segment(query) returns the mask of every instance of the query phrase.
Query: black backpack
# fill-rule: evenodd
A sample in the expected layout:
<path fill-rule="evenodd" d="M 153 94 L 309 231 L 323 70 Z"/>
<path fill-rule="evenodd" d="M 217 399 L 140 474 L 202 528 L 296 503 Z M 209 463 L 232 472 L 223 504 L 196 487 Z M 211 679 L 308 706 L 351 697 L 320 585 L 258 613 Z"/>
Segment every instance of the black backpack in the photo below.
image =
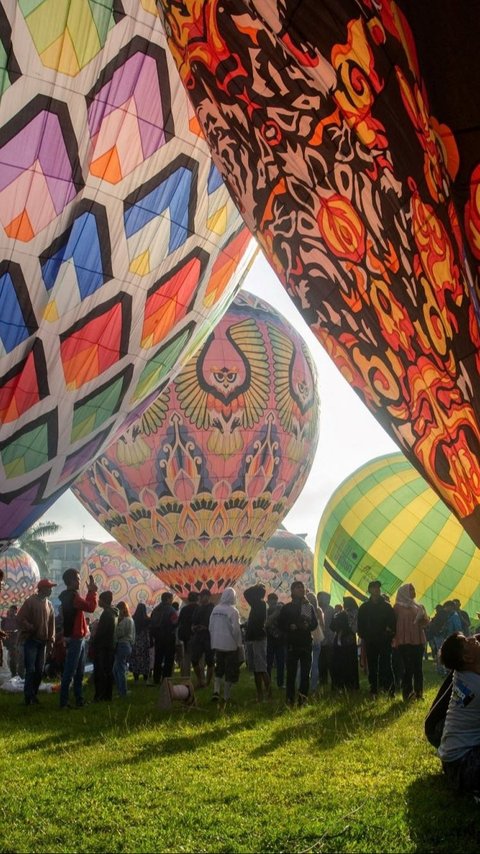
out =
<path fill-rule="evenodd" d="M 438 691 L 425 720 L 424 729 L 427 740 L 437 749 L 440 745 L 447 711 L 452 691 L 453 675 L 453 671 L 450 671 Z"/>

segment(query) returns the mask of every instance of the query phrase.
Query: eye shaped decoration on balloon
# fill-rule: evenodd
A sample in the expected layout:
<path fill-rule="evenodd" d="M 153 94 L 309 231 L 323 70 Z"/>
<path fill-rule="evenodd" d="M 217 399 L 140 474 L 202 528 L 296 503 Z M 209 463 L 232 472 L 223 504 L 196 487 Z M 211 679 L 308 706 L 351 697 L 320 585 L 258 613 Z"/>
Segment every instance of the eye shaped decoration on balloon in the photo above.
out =
<path fill-rule="evenodd" d="M 0 53 L 3 58 L 0 96 L 0 541 L 12 541 L 39 518 L 86 466 L 126 427 L 127 419 L 147 407 L 170 377 L 191 355 L 227 307 L 245 272 L 250 237 L 217 172 L 170 55 L 154 4 L 71 0 L 57 5 L 62 14 L 51 14 L 55 4 L 15 2 L 0 5 Z"/>
<path fill-rule="evenodd" d="M 288 322 L 263 301 L 243 292 L 239 295 L 198 352 L 146 412 L 74 483 L 73 492 L 102 526 L 183 599 L 191 591 L 207 587 L 215 594 L 235 583 L 292 506 L 301 491 L 310 470 L 318 441 L 319 411 L 315 368 L 303 339 Z"/>

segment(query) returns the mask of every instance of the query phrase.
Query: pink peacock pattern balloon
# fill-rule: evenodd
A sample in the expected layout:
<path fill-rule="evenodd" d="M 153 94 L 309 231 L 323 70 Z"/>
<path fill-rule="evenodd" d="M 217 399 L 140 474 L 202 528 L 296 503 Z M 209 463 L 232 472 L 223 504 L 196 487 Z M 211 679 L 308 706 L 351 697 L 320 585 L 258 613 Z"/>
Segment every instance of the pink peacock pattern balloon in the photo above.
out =
<path fill-rule="evenodd" d="M 308 475 L 318 440 L 319 410 L 315 369 L 302 337 L 268 304 L 244 292 L 238 296 L 202 348 L 136 423 L 74 483 L 74 493 L 104 528 L 182 597 L 206 586 L 216 595 L 242 575 L 263 543 L 274 532 L 299 495 Z"/>
<path fill-rule="evenodd" d="M 5 610 L 12 605 L 21 606 L 27 597 L 35 593 L 40 576 L 37 564 L 29 554 L 20 548 L 11 546 L 0 555 L 0 567 L 4 573 L 4 580 L 0 594 L 0 609 Z"/>
<path fill-rule="evenodd" d="M 273 592 L 277 593 L 280 602 L 290 601 L 290 585 L 294 580 L 303 582 L 306 589 L 314 590 L 313 567 L 313 553 L 302 536 L 293 534 L 280 527 L 257 553 L 247 570 L 235 584 L 238 597 L 237 606 L 242 614 L 247 615 L 249 608 L 243 596 L 244 591 L 253 584 L 262 583 L 266 588 L 267 594 Z"/>
<path fill-rule="evenodd" d="M 114 604 L 124 600 L 128 605 L 132 614 L 135 610 L 138 604 L 143 603 L 149 608 L 155 606 L 158 602 L 162 593 L 167 589 L 165 585 L 120 544 L 114 541 L 110 541 L 100 545 L 93 550 L 82 564 L 80 570 L 81 590 L 84 590 L 89 574 L 93 576 L 100 592 L 107 590 L 112 591 Z"/>

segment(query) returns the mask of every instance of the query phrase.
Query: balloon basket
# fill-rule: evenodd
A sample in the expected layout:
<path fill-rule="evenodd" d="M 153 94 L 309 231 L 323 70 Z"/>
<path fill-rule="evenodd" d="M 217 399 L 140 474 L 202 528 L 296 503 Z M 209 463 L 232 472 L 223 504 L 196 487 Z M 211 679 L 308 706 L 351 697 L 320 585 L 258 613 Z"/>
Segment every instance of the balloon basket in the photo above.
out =
<path fill-rule="evenodd" d="M 194 689 L 192 681 L 187 678 L 176 678 L 168 677 L 163 679 L 160 689 L 159 701 L 158 705 L 161 710 L 170 710 L 196 707 L 196 701 Z"/>

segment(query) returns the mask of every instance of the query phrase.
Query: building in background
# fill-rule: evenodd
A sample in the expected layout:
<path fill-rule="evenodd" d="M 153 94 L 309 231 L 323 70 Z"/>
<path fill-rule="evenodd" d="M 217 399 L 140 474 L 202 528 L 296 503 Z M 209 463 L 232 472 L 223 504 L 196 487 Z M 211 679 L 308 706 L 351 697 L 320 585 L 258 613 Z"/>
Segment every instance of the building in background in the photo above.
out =
<path fill-rule="evenodd" d="M 66 569 L 71 568 L 79 570 L 83 562 L 96 547 L 100 545 L 99 541 L 84 539 L 76 539 L 72 540 L 54 540 L 47 542 L 48 550 L 48 577 L 58 585 L 53 589 L 51 599 L 53 605 L 56 611 L 59 603 L 58 597 L 60 593 L 64 588 L 62 576 Z"/>

